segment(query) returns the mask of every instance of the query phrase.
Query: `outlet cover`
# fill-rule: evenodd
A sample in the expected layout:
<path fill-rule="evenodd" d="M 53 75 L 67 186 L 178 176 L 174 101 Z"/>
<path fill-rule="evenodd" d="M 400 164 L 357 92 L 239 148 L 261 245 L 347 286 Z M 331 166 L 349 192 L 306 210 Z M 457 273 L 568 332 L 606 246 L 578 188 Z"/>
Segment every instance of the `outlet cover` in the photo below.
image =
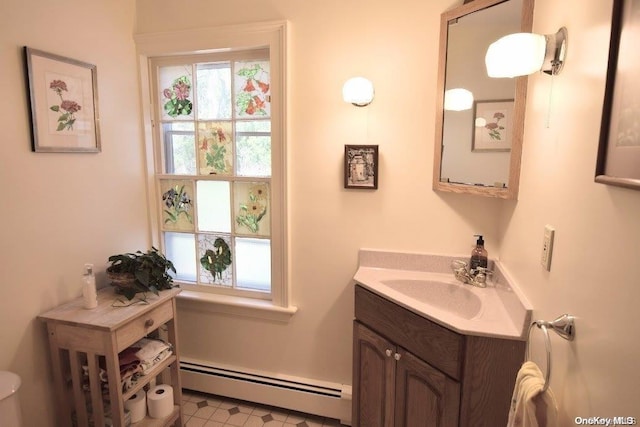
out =
<path fill-rule="evenodd" d="M 551 262 L 555 230 L 551 225 L 546 225 L 544 231 L 543 243 L 541 255 L 541 264 L 545 269 L 546 271 L 550 271 Z"/>

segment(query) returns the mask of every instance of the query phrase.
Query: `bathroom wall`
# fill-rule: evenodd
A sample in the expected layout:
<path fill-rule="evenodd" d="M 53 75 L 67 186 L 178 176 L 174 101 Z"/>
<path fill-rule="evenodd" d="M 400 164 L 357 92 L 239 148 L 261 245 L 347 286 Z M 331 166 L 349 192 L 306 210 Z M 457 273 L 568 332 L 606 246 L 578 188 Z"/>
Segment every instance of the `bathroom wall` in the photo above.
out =
<path fill-rule="evenodd" d="M 61 0 L 54 2 L 31 0 L 3 0 L 0 4 L 0 91 L 2 98 L 0 105 L 0 181 L 2 188 L 0 199 L 0 223 L 2 227 L 0 242 L 0 370 L 14 371 L 22 377 L 21 394 L 25 426 L 53 426 L 55 422 L 53 389 L 45 327 L 35 316 L 80 294 L 80 279 L 85 261 L 95 263 L 99 284 L 104 284 L 104 272 L 109 254 L 147 247 L 149 240 L 145 188 L 135 47 L 131 36 L 135 11 L 133 2 L 126 0 Z M 97 65 L 102 152 L 97 154 L 32 153 L 29 117 L 22 52 L 24 45 Z"/>
<path fill-rule="evenodd" d="M 551 339 L 553 348 L 551 385 L 560 406 L 560 426 L 574 425 L 575 417 L 640 416 L 638 383 L 640 379 L 637 363 L 640 352 L 637 329 L 640 319 L 640 291 L 637 268 L 640 231 L 640 192 L 593 183 L 606 73 L 612 1 L 566 1 L 536 0 L 533 31 L 544 34 L 553 33 L 563 25 L 569 30 L 567 63 L 559 76 L 536 75 L 530 76 L 519 201 L 506 204 L 501 224 L 504 233 L 500 255 L 506 267 L 523 289 L 536 309 L 533 317 L 550 320 L 565 312 L 576 315 L 576 341 L 569 343 L 552 334 Z M 544 271 L 539 263 L 544 224 L 555 226 L 556 236 L 550 273 Z M 543 334 L 534 330 L 532 349 L 544 351 Z M 534 358 L 545 369 L 542 353 Z"/>
<path fill-rule="evenodd" d="M 461 2 L 452 0 L 382 2 L 329 0 L 316 5 L 296 0 L 247 0 L 240 6 L 231 1 L 185 0 L 178 5 L 167 0 L 138 0 L 135 6 L 126 0 L 60 0 L 53 4 L 32 0 L 5 0 L 0 7 L 1 116 L 0 180 L 5 186 L 0 212 L 3 227 L 0 299 L 1 336 L 0 369 L 14 371 L 22 376 L 26 425 L 53 426 L 53 396 L 45 330 L 36 315 L 79 294 L 78 278 L 84 262 L 95 262 L 97 271 L 104 271 L 107 255 L 148 245 L 148 241 L 135 48 L 131 38 L 134 22 L 141 33 L 280 19 L 290 20 L 289 137 L 290 230 L 293 300 L 301 309 L 287 325 L 199 312 L 179 312 L 180 337 L 185 356 L 330 381 L 351 383 L 352 276 L 358 247 L 458 254 L 470 252 L 473 232 L 484 232 L 491 257 L 499 256 L 537 309 L 536 317 L 551 318 L 566 311 L 578 316 L 578 334 L 573 344 L 553 337 L 554 363 L 552 386 L 561 405 L 562 425 L 572 425 L 574 416 L 636 416 L 638 373 L 635 364 L 640 349 L 632 330 L 639 320 L 635 245 L 640 233 L 640 192 L 594 184 L 593 177 L 607 57 L 610 3 L 597 0 L 537 1 L 534 29 L 551 33 L 563 24 L 569 28 L 569 60 L 561 76 L 531 76 L 519 202 L 508 202 L 432 192 L 431 183 L 439 13 Z M 97 64 L 103 149 L 101 154 L 34 154 L 31 149 L 21 49 L 25 45 Z M 342 156 L 344 144 L 378 144 L 380 148 L 380 181 L 378 191 L 342 189 Z M 376 86 L 376 99 L 368 108 L 355 108 L 340 101 L 341 84 L 357 73 L 369 77 Z M 548 223 L 557 229 L 551 273 L 545 273 L 538 264 L 543 226 Z M 535 349 L 541 348 L 540 335 L 536 335 Z"/>
<path fill-rule="evenodd" d="M 561 425 L 573 425 L 575 417 L 602 416 L 637 416 L 639 374 L 635 366 L 640 348 L 632 329 L 640 319 L 637 308 L 640 293 L 635 266 L 640 235 L 640 192 L 593 183 L 593 179 L 604 90 L 612 3 L 596 0 L 536 1 L 534 30 L 551 34 L 564 24 L 569 30 L 568 62 L 560 76 L 534 75 L 530 78 L 520 195 L 518 201 L 483 200 L 469 196 L 434 194 L 430 188 L 438 17 L 441 12 L 459 3 L 454 1 L 382 3 L 378 1 L 324 2 L 320 8 L 294 0 L 249 1 L 240 8 L 232 3 L 191 0 L 177 10 L 166 0 L 138 0 L 138 32 L 149 32 L 285 18 L 291 22 L 290 81 L 290 218 L 294 301 L 301 309 L 288 325 L 267 324 L 201 313 L 181 313 L 182 345 L 188 356 L 339 382 L 350 382 L 350 325 L 352 301 L 349 278 L 355 268 L 357 247 L 383 248 L 426 252 L 467 253 L 473 231 L 487 233 L 490 256 L 499 256 L 536 308 L 535 317 L 550 319 L 567 311 L 577 316 L 578 334 L 572 344 L 553 336 L 553 388 L 560 405 Z M 357 143 L 380 144 L 380 189 L 374 192 L 346 191 L 341 188 L 342 145 Z M 374 81 L 377 99 L 366 109 L 355 109 L 339 101 L 340 86 L 347 77 L 361 73 Z M 545 272 L 539 263 L 544 224 L 557 228 L 551 272 Z M 534 359 L 543 365 L 541 335 L 533 335 Z M 189 332 L 204 324 L 212 327 L 195 336 Z"/>
<path fill-rule="evenodd" d="M 147 33 L 249 22 L 287 19 L 290 23 L 289 81 L 289 181 L 291 277 L 294 303 L 300 308 L 289 323 L 281 324 L 179 309 L 181 346 L 184 356 L 254 369 L 328 381 L 351 384 L 351 362 L 353 303 L 352 276 L 357 266 L 357 252 L 360 247 L 427 252 L 470 253 L 476 232 L 486 233 L 489 253 L 496 247 L 501 201 L 436 194 L 431 190 L 438 46 L 440 13 L 460 2 L 453 0 L 421 1 L 407 0 L 391 3 L 379 0 L 330 0 L 315 4 L 297 0 L 248 0 L 242 3 L 204 0 L 186 0 L 178 7 L 169 0 L 138 0 L 137 33 Z M 379 190 L 344 190 L 343 186 L 343 153 L 345 144 L 378 144 L 380 149 Z M 341 84 L 354 75 L 364 75 L 374 82 L 376 98 L 367 108 L 357 108 L 341 101 Z"/>

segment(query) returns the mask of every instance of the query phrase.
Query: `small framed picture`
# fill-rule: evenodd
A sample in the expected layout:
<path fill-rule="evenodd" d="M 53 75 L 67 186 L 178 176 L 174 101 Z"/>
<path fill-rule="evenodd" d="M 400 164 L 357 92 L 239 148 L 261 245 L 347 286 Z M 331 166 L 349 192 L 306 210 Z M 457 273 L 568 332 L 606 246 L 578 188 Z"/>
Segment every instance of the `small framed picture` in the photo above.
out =
<path fill-rule="evenodd" d="M 378 189 L 378 145 L 345 145 L 344 164 L 344 188 L 363 189 Z"/>
<path fill-rule="evenodd" d="M 473 117 L 474 123 L 472 124 L 474 129 L 472 141 L 472 152 L 505 151 L 510 151 L 512 139 L 513 115 L 514 99 L 506 100 L 475 101 L 473 110 L 474 112 Z"/>
<path fill-rule="evenodd" d="M 72 59 L 26 47 L 24 49 L 31 114 L 32 130 L 32 150 L 36 152 L 76 152 L 95 153 L 101 151 L 99 132 L 97 81 L 97 66 Z"/>

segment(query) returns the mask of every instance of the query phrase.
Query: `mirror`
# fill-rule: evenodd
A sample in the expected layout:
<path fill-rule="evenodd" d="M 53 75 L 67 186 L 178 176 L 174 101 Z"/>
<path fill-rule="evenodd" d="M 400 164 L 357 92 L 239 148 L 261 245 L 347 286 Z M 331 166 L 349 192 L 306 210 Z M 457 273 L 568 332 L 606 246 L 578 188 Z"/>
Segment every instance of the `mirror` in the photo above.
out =
<path fill-rule="evenodd" d="M 534 0 L 475 0 L 441 14 L 440 50 L 436 115 L 436 133 L 433 182 L 433 190 L 481 195 L 507 199 L 517 199 L 526 97 L 527 77 L 494 79 L 487 76 L 484 59 L 488 46 L 494 41 L 505 35 L 518 32 L 531 32 Z M 455 96 L 463 93 L 462 98 Z"/>

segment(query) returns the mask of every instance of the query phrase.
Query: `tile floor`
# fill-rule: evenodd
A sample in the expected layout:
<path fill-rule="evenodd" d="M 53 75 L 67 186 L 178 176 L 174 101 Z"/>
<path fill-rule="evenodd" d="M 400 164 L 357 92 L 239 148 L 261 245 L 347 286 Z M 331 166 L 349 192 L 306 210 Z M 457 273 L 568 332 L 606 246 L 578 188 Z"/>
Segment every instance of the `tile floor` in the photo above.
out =
<path fill-rule="evenodd" d="M 183 390 L 183 410 L 185 426 L 190 427 L 316 427 L 330 426 L 335 427 L 342 426 L 338 420 L 321 417 L 269 406 L 186 390 Z"/>

